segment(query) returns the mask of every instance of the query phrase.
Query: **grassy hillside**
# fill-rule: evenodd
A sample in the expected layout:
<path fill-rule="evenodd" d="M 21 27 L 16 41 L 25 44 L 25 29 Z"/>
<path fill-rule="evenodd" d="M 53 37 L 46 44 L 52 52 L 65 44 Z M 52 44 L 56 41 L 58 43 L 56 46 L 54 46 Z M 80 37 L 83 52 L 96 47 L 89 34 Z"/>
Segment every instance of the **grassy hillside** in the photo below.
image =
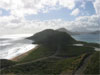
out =
<path fill-rule="evenodd" d="M 49 57 L 49 56 L 53 56 L 54 54 L 55 56 L 64 57 L 66 58 L 66 57 L 75 57 L 75 56 L 78 56 L 85 53 L 91 53 L 94 52 L 94 48 L 91 48 L 91 47 L 79 47 L 79 46 L 65 46 L 64 49 L 59 50 L 59 52 L 57 52 L 57 50 L 54 49 L 54 50 L 49 48 L 43 45 L 41 45 L 26 56 L 19 60 L 18 62 L 22 63 L 21 62 L 28 62 L 28 61 L 33 61 L 33 60 L 39 59 L 39 58 L 43 58 L 43 57 Z M 56 52 L 58 53 L 56 54 Z M 56 55 L 55 54 L 56 54 Z"/>
<path fill-rule="evenodd" d="M 88 61 L 88 65 L 85 71 L 83 72 L 86 74 L 100 74 L 100 52 L 98 51 L 99 52 L 95 52 L 92 56 L 89 62 Z"/>
<path fill-rule="evenodd" d="M 52 49 L 50 49 L 42 45 L 39 45 L 41 46 L 37 46 L 39 47 L 37 48 L 30 53 L 26 56 L 18 61 L 19 62 L 23 62 L 32 61 L 40 58 L 47 57 L 53 55 L 56 51 Z"/>
<path fill-rule="evenodd" d="M 46 74 L 72 74 L 75 69 L 76 71 L 76 69 L 80 64 L 81 60 L 85 57 L 87 53 L 91 53 L 95 51 L 91 49 L 93 48 L 91 48 L 83 47 L 71 46 L 67 47 L 67 45 L 65 49 L 67 50 L 60 50 L 60 52 L 56 55 L 54 54 L 57 52 L 55 51 L 50 49 L 44 46 L 40 45 L 37 49 L 32 52 L 32 51 L 26 56 L 22 59 L 19 60 L 17 64 L 23 63 L 20 65 L 17 65 L 13 67 L 7 68 L 4 70 L 0 72 L 3 74 L 37 74 L 41 75 Z M 38 61 L 34 62 L 32 62 L 38 59 L 45 58 L 43 57 L 48 57 L 48 58 Z M 23 64 L 24 63 L 26 62 L 26 64 Z M 52 57 L 50 57 L 48 56 L 52 56 Z M 55 55 L 54 57 L 53 55 L 54 55 Z M 68 57 L 65 57 L 66 56 Z M 28 62 L 30 63 L 27 63 Z"/>
<path fill-rule="evenodd" d="M 71 57 L 80 55 L 84 53 L 90 53 L 94 52 L 94 48 L 90 47 L 80 46 L 66 46 L 65 49 L 60 50 L 60 51 L 57 55 L 57 56 L 66 57 Z"/>
<path fill-rule="evenodd" d="M 0 59 L 0 69 L 5 68 L 9 66 L 15 65 L 17 63 L 15 62 L 10 60 L 4 59 Z"/>
<path fill-rule="evenodd" d="M 95 47 L 100 48 L 100 44 L 96 43 L 90 43 L 81 41 L 77 41 L 77 43 L 80 43 L 84 45 L 84 46 L 91 47 Z"/>
<path fill-rule="evenodd" d="M 52 75 L 51 74 L 55 75 L 59 74 L 63 75 L 70 74 L 74 73 L 83 63 L 86 58 L 90 55 L 93 54 L 93 56 L 90 61 L 88 66 L 84 72 L 84 73 L 88 74 L 93 73 L 98 73 L 98 67 L 97 69 L 98 61 L 98 53 L 95 53 L 94 47 L 98 47 L 100 45 L 96 44 L 91 44 L 84 42 L 80 42 L 75 40 L 68 34 L 64 32 L 54 31 L 56 30 L 52 30 L 48 29 L 50 30 L 45 30 L 41 32 L 37 33 L 33 36 L 29 38 L 35 41 L 34 43 L 38 44 L 38 47 L 33 50 L 30 52 L 25 56 L 19 59 L 15 65 L 14 66 L 6 67 L 1 71 L 1 74 L 13 74 L 17 75 L 22 74 L 34 74 L 41 75 L 48 74 Z M 75 44 L 80 43 L 84 44 L 84 46 L 73 46 L 74 42 Z M 9 63 L 5 63 L 4 65 L 8 64 Z M 93 70 L 93 72 L 89 71 L 92 70 Z M 92 66 L 94 67 L 91 67 Z"/>
<path fill-rule="evenodd" d="M 71 37 L 70 35 L 65 32 L 61 32 L 56 30 L 48 29 L 45 30 L 40 32 L 35 34 L 35 35 L 32 36 L 27 39 L 30 39 L 35 41 L 33 43 L 37 44 L 41 44 L 51 48 L 53 49 L 57 49 L 57 48 L 59 45 L 62 49 L 63 47 L 63 46 L 71 44 L 76 43 L 76 40 Z"/>
<path fill-rule="evenodd" d="M 83 58 L 85 55 L 84 53 L 83 55 L 71 58 L 58 59 L 56 58 L 50 58 L 40 61 L 32 63 L 25 64 L 16 66 L 15 67 L 11 67 L 2 71 L 1 73 L 4 74 L 12 74 L 10 73 L 15 74 L 36 74 L 40 75 L 49 74 L 67 74 L 65 73 L 70 74 L 77 68 L 77 67 L 80 63 L 80 62 Z"/>

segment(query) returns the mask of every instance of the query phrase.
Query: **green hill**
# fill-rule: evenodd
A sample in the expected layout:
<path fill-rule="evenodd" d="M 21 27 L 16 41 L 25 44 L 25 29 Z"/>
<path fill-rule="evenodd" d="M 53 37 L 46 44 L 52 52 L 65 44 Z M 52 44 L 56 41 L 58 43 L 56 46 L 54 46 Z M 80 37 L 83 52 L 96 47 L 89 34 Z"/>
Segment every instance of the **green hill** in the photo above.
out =
<path fill-rule="evenodd" d="M 45 29 L 47 30 L 42 31 L 38 33 L 37 33 L 31 37 L 28 38 L 34 40 L 34 43 L 41 44 L 45 44 L 49 45 L 53 44 L 57 44 L 57 43 L 61 45 L 62 44 L 71 44 L 75 42 L 75 38 L 74 40 L 70 35 L 65 32 L 61 32 L 56 30 L 49 29 Z"/>
<path fill-rule="evenodd" d="M 76 40 L 71 37 L 70 35 L 65 32 L 61 32 L 56 30 L 49 29 L 45 29 L 47 30 L 42 31 L 38 33 L 37 33 L 31 37 L 27 38 L 33 40 L 34 42 L 32 43 L 37 44 L 41 44 L 48 47 L 49 48 L 54 50 L 57 49 L 55 50 L 59 49 L 63 49 L 66 45 L 71 45 L 77 42 L 76 41 Z"/>
<path fill-rule="evenodd" d="M 100 50 L 99 52 L 95 52 L 92 56 L 88 63 L 88 65 L 85 70 L 84 73 L 87 74 L 93 74 L 97 75 L 100 74 L 100 58 L 99 60 L 100 54 Z"/>
<path fill-rule="evenodd" d="M 74 74 L 79 67 L 84 64 L 83 62 L 85 59 L 86 58 L 91 55 L 95 53 L 94 46 L 95 48 L 95 44 L 92 44 L 91 45 L 87 43 L 83 42 L 76 41 L 75 39 L 74 39 L 68 34 L 64 32 L 60 32 L 56 30 L 47 29 L 47 30 L 42 31 L 38 33 L 37 33 L 31 37 L 27 38 L 35 41 L 32 43 L 38 44 L 38 47 L 34 50 L 33 50 L 27 55 L 22 58 L 18 60 L 17 60 L 15 65 L 11 65 L 10 67 L 5 67 L 3 68 L 5 69 L 1 70 L 1 74 L 7 74 L 16 75 L 23 74 L 21 75 L 26 74 L 30 74 L 35 75 L 33 74 L 40 75 L 48 75 L 46 74 L 55 75 L 59 75 L 59 74 L 63 75 L 70 74 Z M 72 44 L 78 44 L 76 43 L 80 43 L 85 44 L 82 46 L 75 46 Z M 86 70 L 84 73 L 92 74 L 91 73 L 93 72 L 87 72 L 87 68 Z M 91 62 L 87 62 L 90 64 L 92 64 L 92 60 Z M 94 58 L 92 59 L 98 58 L 94 56 L 93 56 Z M 92 70 L 95 69 L 94 67 Z M 91 46 L 93 45 L 93 47 Z"/>
<path fill-rule="evenodd" d="M 67 74 L 65 73 L 70 74 L 76 69 L 80 62 L 83 58 L 85 55 L 81 55 L 81 56 L 70 58 L 61 59 L 55 58 L 48 58 L 40 61 L 34 62 L 29 63 L 21 65 L 17 65 L 6 69 L 1 72 L 3 74 L 16 74 L 16 75 L 20 74 L 24 75 L 22 74 L 26 74 L 31 75 L 29 74 L 36 75 L 34 74 L 39 75 L 45 75 L 50 74 L 50 75 L 54 74 L 52 75 L 58 74 L 56 75 L 61 74 Z"/>
<path fill-rule="evenodd" d="M 5 59 L 0 59 L 0 69 L 5 68 L 9 66 L 15 65 L 16 63 L 16 62 Z"/>

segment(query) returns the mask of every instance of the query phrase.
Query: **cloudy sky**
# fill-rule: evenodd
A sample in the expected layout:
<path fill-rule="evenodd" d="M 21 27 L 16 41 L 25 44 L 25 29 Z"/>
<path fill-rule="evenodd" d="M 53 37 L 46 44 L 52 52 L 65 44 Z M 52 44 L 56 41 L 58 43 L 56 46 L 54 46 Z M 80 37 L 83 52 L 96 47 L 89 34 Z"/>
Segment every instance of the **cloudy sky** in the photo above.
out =
<path fill-rule="evenodd" d="M 3 34 L 11 34 L 28 33 L 34 33 L 47 28 L 51 28 L 55 29 L 59 28 L 64 27 L 69 30 L 74 31 L 82 31 L 80 32 L 87 31 L 94 31 L 99 29 L 100 25 L 100 0 L 0 0 L 0 35 Z"/>

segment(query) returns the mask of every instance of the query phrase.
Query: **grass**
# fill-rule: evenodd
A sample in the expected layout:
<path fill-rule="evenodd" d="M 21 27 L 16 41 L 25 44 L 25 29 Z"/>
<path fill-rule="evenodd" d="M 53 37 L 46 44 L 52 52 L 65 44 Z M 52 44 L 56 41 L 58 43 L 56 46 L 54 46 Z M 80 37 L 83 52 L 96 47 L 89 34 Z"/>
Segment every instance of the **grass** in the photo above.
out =
<path fill-rule="evenodd" d="M 49 58 L 45 60 L 40 61 L 33 63 L 22 65 L 14 67 L 12 67 L 1 72 L 3 74 L 7 74 L 11 73 L 16 74 L 32 74 L 45 75 L 49 74 L 54 75 L 58 74 L 56 75 L 61 74 L 71 74 L 77 67 L 82 59 L 85 55 L 84 53 L 83 55 L 71 58 L 59 59 L 53 58 Z"/>
<path fill-rule="evenodd" d="M 88 65 L 84 72 L 86 74 L 93 74 L 97 75 L 98 74 L 99 75 L 100 73 L 100 58 L 99 60 L 100 55 L 100 51 L 98 51 L 94 53 L 91 58 L 89 62 L 88 61 Z"/>
<path fill-rule="evenodd" d="M 36 47 L 36 50 L 34 50 L 31 52 L 26 56 L 19 61 L 17 62 L 28 62 L 26 61 L 30 62 L 28 61 L 33 61 L 33 60 L 45 57 L 47 57 L 54 54 L 55 52 L 55 50 L 50 49 L 46 47 L 40 45 L 37 49 Z"/>
<path fill-rule="evenodd" d="M 100 48 L 100 44 L 96 43 L 90 43 L 81 41 L 77 41 L 77 43 L 80 43 L 85 45 L 83 46 L 94 47 Z"/>
<path fill-rule="evenodd" d="M 26 62 L 29 61 L 27 62 L 31 61 L 41 58 L 50 56 L 54 54 L 55 54 L 56 50 L 53 50 L 42 45 L 40 46 L 35 50 L 34 50 L 31 52 L 26 56 L 19 61 L 20 63 L 22 62 Z M 60 51 L 57 55 L 57 56 L 66 57 L 71 57 L 78 56 L 84 53 L 93 52 L 94 52 L 94 48 L 89 47 L 85 47 L 73 46 L 66 46 L 65 49 L 60 50 Z"/>
<path fill-rule="evenodd" d="M 95 49 L 91 47 L 73 46 L 68 46 L 64 47 L 64 49 L 61 49 L 59 53 L 55 56 L 59 56 L 63 58 L 59 59 L 57 58 L 51 57 L 53 58 L 47 58 L 47 59 L 36 62 L 29 63 L 15 66 L 15 67 L 6 68 L 6 69 L 0 72 L 3 74 L 18 74 L 16 75 L 21 74 L 35 74 L 42 75 L 47 74 L 45 75 L 50 74 L 56 75 L 61 74 L 72 74 L 73 71 L 77 69 L 76 68 L 80 65 L 80 63 L 82 60 L 84 56 L 86 56 L 87 53 L 91 53 L 96 52 L 93 50 Z M 36 49 L 36 50 L 31 51 L 29 54 L 17 62 L 19 63 L 23 63 L 32 61 L 38 59 L 45 57 L 51 56 L 56 53 L 56 50 L 51 49 L 42 45 L 41 45 L 37 48 Z M 70 57 L 71 58 L 66 58 L 66 57 Z"/>
<path fill-rule="evenodd" d="M 90 47 L 78 46 L 67 46 L 65 49 L 61 50 L 60 51 L 58 55 L 56 56 L 69 57 L 78 56 L 84 53 L 90 53 L 94 52 L 94 48 Z"/>
<path fill-rule="evenodd" d="M 5 68 L 9 66 L 15 65 L 16 63 L 16 62 L 5 59 L 0 59 L 0 69 Z"/>

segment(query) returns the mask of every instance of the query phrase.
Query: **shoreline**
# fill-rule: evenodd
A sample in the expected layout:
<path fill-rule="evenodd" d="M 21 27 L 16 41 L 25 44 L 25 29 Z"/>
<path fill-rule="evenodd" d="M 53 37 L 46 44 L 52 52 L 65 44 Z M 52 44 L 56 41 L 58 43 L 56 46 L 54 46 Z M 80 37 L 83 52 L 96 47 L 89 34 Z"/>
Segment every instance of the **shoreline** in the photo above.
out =
<path fill-rule="evenodd" d="M 38 48 L 39 45 L 38 45 L 35 47 L 30 50 L 29 50 L 26 52 L 20 55 L 14 57 L 10 59 L 7 60 L 17 61 L 23 58 L 28 55 L 31 51 L 33 51 L 37 48 Z M 95 52 L 96 51 L 100 51 L 100 48 L 94 47 Z M 83 45 L 82 43 L 81 45 Z M 76 46 L 78 46 L 77 44 Z M 80 46 L 80 45 L 79 44 L 79 46 Z"/>
<path fill-rule="evenodd" d="M 38 44 L 37 46 L 30 50 L 20 55 L 10 59 L 8 60 L 17 61 L 23 58 L 28 55 L 31 51 L 35 51 L 38 47 Z"/>
<path fill-rule="evenodd" d="M 39 45 L 37 45 L 37 46 L 30 50 L 20 55 L 10 59 L 8 60 L 17 61 L 23 58 L 28 55 L 31 51 L 35 51 L 35 49 L 37 49 Z M 100 48 L 96 48 L 94 47 L 95 52 L 96 51 L 100 51 Z"/>

